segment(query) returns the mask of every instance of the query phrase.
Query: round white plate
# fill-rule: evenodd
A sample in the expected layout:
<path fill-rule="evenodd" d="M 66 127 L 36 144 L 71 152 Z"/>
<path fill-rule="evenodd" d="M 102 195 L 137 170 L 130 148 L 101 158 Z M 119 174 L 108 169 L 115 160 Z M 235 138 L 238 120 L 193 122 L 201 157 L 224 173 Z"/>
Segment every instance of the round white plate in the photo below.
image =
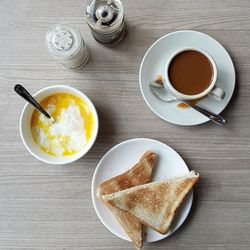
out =
<path fill-rule="evenodd" d="M 130 241 L 127 235 L 123 230 L 107 207 L 100 201 L 96 198 L 96 190 L 98 185 L 111 178 L 126 171 L 138 162 L 143 153 L 148 150 L 153 150 L 157 155 L 157 161 L 154 169 L 152 181 L 155 181 L 172 177 L 184 175 L 189 172 L 188 168 L 184 161 L 177 152 L 165 144 L 152 139 L 138 138 L 122 142 L 114 147 L 105 154 L 98 164 L 92 180 L 92 189 L 91 191 L 93 204 L 96 212 L 99 218 L 106 227 L 114 234 L 122 239 Z M 180 227 L 185 220 L 190 210 L 193 199 L 193 190 L 187 196 L 178 210 L 170 230 L 168 234 L 164 235 L 160 234 L 149 228 L 146 229 L 144 241 L 149 242 L 154 242 L 169 236 Z"/>
<path fill-rule="evenodd" d="M 166 103 L 162 101 L 152 94 L 149 87 L 149 82 L 156 79 L 157 75 L 163 75 L 164 67 L 167 60 L 174 52 L 184 47 L 195 47 L 207 51 L 213 58 L 216 63 L 218 70 L 218 77 L 216 85 L 222 88 L 226 93 L 225 98 L 221 101 L 217 101 L 210 97 L 205 98 L 197 104 L 219 115 L 227 105 L 232 97 L 235 85 L 235 71 L 233 63 L 227 51 L 220 43 L 210 36 L 200 32 L 188 30 L 184 30 L 171 33 L 164 36 L 155 42 L 148 50 L 144 56 L 141 64 L 139 78 L 140 86 L 142 94 L 147 104 L 156 115 L 169 122 L 180 125 L 197 125 L 209 121 L 209 119 L 198 112 L 190 108 L 177 108 L 177 102 Z"/>

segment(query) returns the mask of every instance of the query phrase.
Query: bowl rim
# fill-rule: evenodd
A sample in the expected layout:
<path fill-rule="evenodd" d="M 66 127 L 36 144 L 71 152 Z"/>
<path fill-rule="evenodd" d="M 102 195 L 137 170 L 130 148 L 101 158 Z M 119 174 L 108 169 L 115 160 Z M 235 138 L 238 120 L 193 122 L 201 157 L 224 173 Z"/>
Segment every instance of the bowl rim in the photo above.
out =
<path fill-rule="evenodd" d="M 96 140 L 99 130 L 99 119 L 97 111 L 94 104 L 86 94 L 79 90 L 73 87 L 66 85 L 50 85 L 52 86 L 45 87 L 41 89 L 31 96 L 35 97 L 39 96 L 42 93 L 46 91 L 55 89 L 55 94 L 56 92 L 60 93 L 60 89 L 65 91 L 66 90 L 73 94 L 79 94 L 79 96 L 83 98 L 87 103 L 89 105 L 92 107 L 92 111 L 94 119 L 96 126 L 94 126 L 94 129 L 93 134 L 88 144 L 88 146 L 84 147 L 83 148 L 83 149 L 76 154 L 71 156 L 70 158 L 66 158 L 59 161 L 48 160 L 41 157 L 33 151 L 31 147 L 30 148 L 26 142 L 26 141 L 25 137 L 23 133 L 23 126 L 22 126 L 24 115 L 27 110 L 28 106 L 32 105 L 27 102 L 26 103 L 23 108 L 21 114 L 19 121 L 19 129 L 22 141 L 25 147 L 31 155 L 35 157 L 37 159 L 48 164 L 57 165 L 63 165 L 71 163 L 76 161 L 88 153 L 88 152 L 93 146 Z M 46 98 L 46 94 L 45 97 L 43 98 Z M 52 92 L 51 95 L 53 94 Z"/>

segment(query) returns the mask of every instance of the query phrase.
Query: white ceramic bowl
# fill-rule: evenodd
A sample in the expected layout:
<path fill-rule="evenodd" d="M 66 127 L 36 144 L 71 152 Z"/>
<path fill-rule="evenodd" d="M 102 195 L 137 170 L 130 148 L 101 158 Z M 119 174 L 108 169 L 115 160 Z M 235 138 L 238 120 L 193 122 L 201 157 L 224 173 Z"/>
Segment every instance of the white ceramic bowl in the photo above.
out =
<path fill-rule="evenodd" d="M 98 133 L 99 123 L 97 112 L 93 104 L 89 98 L 85 94 L 78 90 L 72 87 L 63 85 L 55 85 L 48 87 L 44 88 L 36 93 L 33 97 L 39 102 L 48 96 L 57 93 L 69 93 L 79 97 L 87 103 L 93 115 L 94 121 L 94 127 L 92 136 L 88 143 L 84 146 L 82 150 L 75 154 L 71 156 L 54 156 L 47 153 L 40 149 L 40 148 L 35 142 L 32 135 L 30 123 L 33 112 L 35 108 L 31 104 L 27 103 L 24 107 L 20 119 L 20 132 L 22 140 L 25 146 L 30 153 L 37 159 L 49 164 L 56 164 L 58 165 L 70 163 L 76 161 L 87 153 L 93 145 L 96 139 Z"/>

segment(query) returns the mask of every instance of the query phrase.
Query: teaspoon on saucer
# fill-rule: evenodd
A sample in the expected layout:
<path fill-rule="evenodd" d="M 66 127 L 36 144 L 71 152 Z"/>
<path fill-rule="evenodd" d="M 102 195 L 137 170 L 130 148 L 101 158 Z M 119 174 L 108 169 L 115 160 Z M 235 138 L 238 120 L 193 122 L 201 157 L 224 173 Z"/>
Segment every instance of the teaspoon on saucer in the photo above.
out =
<path fill-rule="evenodd" d="M 28 102 L 31 104 L 43 114 L 53 123 L 55 122 L 55 119 L 48 114 L 43 108 L 31 95 L 22 85 L 18 84 L 14 86 L 14 88 L 15 92 L 23 98 Z"/>
<path fill-rule="evenodd" d="M 181 100 L 176 97 L 171 95 L 166 89 L 163 85 L 164 84 L 159 83 L 159 81 L 152 81 L 149 83 L 151 92 L 157 97 L 161 100 L 166 102 L 179 101 L 194 109 L 208 118 L 215 123 L 220 125 L 224 125 L 226 122 L 226 121 L 223 117 L 205 109 L 194 104 L 189 101 L 185 100 Z"/>

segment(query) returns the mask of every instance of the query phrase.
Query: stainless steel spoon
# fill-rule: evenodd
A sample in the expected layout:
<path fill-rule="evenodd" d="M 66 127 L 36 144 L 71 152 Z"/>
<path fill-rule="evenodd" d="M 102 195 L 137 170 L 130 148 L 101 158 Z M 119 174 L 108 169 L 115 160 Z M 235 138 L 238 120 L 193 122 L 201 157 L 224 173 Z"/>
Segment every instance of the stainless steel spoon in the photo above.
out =
<path fill-rule="evenodd" d="M 217 124 L 222 125 L 226 124 L 226 120 L 221 116 L 214 113 L 203 108 L 193 104 L 189 101 L 185 100 L 181 100 L 170 94 L 163 85 L 156 81 L 152 81 L 148 84 L 150 84 L 150 88 L 152 93 L 157 97 L 163 101 L 170 102 L 175 101 L 179 101 L 194 109 L 210 119 L 212 121 Z"/>
<path fill-rule="evenodd" d="M 53 123 L 55 122 L 55 119 L 48 114 L 42 107 L 30 94 L 22 85 L 18 84 L 14 86 L 14 88 L 15 92 L 23 98 L 28 102 L 31 104 L 43 114 Z"/>

